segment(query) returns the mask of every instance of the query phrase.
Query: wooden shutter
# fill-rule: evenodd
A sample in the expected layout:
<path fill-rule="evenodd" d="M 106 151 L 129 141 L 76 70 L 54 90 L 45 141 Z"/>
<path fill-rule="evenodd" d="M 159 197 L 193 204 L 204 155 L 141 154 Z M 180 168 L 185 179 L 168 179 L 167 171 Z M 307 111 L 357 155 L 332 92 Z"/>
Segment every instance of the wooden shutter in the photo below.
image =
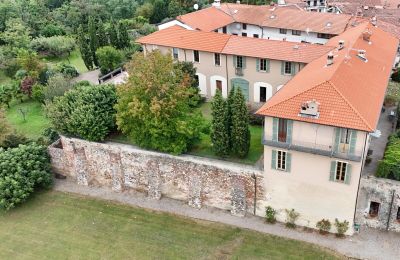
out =
<path fill-rule="evenodd" d="M 341 129 L 339 128 L 335 128 L 335 137 L 333 149 L 335 153 L 337 153 L 339 149 L 339 145 L 340 139 Z"/>
<path fill-rule="evenodd" d="M 270 60 L 266 59 L 266 72 L 270 72 Z"/>
<path fill-rule="evenodd" d="M 344 183 L 349 185 L 351 181 L 351 179 L 352 165 L 348 163 L 347 163 L 345 176 Z"/>
<path fill-rule="evenodd" d="M 329 180 L 331 181 L 335 181 L 335 176 L 336 172 L 337 162 L 335 161 L 331 161 L 330 171 L 330 175 Z"/>
<path fill-rule="evenodd" d="M 350 146 L 349 150 L 350 154 L 355 154 L 355 151 L 357 139 L 357 131 L 355 130 L 350 130 L 351 135 L 350 136 Z"/>
<path fill-rule="evenodd" d="M 287 153 L 286 151 L 286 167 L 285 171 L 288 172 L 292 171 L 291 170 L 291 157 L 292 159 L 291 153 Z"/>
<path fill-rule="evenodd" d="M 260 71 L 260 60 L 258 57 L 256 60 L 256 71 Z"/>
<path fill-rule="evenodd" d="M 232 56 L 233 60 L 233 64 L 234 68 L 237 68 L 237 62 L 236 64 L 237 58 L 238 57 L 234 55 Z"/>
<path fill-rule="evenodd" d="M 242 68 L 245 69 L 246 67 L 246 57 L 242 56 Z"/>
<path fill-rule="evenodd" d="M 285 65 L 285 62 L 283 61 L 281 61 L 281 75 L 284 75 L 284 71 L 285 67 L 284 69 Z"/>
<path fill-rule="evenodd" d="M 293 125 L 293 121 L 291 120 L 287 120 L 287 128 L 286 139 L 286 143 L 287 143 L 291 144 L 292 142 L 292 137 Z"/>
<path fill-rule="evenodd" d="M 271 169 L 276 169 L 276 162 L 277 156 L 277 152 L 276 150 L 272 150 L 271 165 Z"/>
<path fill-rule="evenodd" d="M 294 65 L 297 65 L 293 62 L 291 62 L 291 75 L 295 75 L 296 73 L 296 66 Z"/>
<path fill-rule="evenodd" d="M 278 129 L 279 119 L 277 118 L 273 118 L 273 122 L 272 137 L 272 141 L 278 141 Z"/>

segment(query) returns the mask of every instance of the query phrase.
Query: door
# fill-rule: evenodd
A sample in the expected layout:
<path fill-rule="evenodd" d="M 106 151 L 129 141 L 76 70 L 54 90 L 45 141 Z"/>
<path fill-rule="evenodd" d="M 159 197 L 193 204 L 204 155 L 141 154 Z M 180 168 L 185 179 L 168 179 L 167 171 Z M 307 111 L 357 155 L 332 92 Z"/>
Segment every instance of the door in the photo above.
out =
<path fill-rule="evenodd" d="M 222 94 L 222 81 L 220 80 L 216 80 L 216 89 L 220 90 Z"/>
<path fill-rule="evenodd" d="M 260 102 L 266 102 L 266 94 L 267 90 L 266 87 L 260 87 L 260 99 L 259 97 Z"/>
<path fill-rule="evenodd" d="M 287 120 L 285 119 L 279 119 L 278 130 L 278 141 L 281 142 L 286 142 L 287 138 Z"/>
<path fill-rule="evenodd" d="M 236 89 L 240 89 L 246 101 L 249 101 L 249 82 L 246 80 L 239 78 L 235 78 L 231 80 L 231 86 L 235 88 Z"/>

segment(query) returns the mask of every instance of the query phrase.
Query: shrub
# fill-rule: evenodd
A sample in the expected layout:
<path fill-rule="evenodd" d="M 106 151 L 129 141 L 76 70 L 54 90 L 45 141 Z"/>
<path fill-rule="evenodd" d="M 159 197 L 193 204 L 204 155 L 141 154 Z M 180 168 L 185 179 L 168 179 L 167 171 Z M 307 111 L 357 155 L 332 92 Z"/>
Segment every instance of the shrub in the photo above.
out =
<path fill-rule="evenodd" d="M 67 77 L 72 78 L 79 76 L 79 73 L 76 68 L 72 65 L 64 63 L 62 63 L 58 65 L 58 71 L 63 74 L 63 75 Z"/>
<path fill-rule="evenodd" d="M 52 101 L 55 97 L 60 96 L 62 96 L 64 93 L 72 88 L 72 84 L 70 80 L 61 74 L 57 74 L 51 77 L 50 77 L 46 85 L 43 90 L 44 99 L 48 101 Z"/>
<path fill-rule="evenodd" d="M 109 46 L 99 48 L 96 52 L 96 56 L 98 60 L 100 68 L 102 74 L 105 74 L 113 70 L 118 68 L 122 63 L 122 53 L 113 47 Z"/>
<path fill-rule="evenodd" d="M 23 202 L 33 193 L 35 189 L 42 187 L 49 187 L 53 181 L 50 172 L 50 161 L 45 147 L 33 143 L 29 145 L 20 145 L 19 147 L 6 150 L 0 149 L 0 208 L 8 210 Z"/>
<path fill-rule="evenodd" d="M 73 87 L 75 88 L 79 87 L 92 86 L 92 85 L 89 81 L 85 80 L 81 80 L 83 81 L 76 82 Z"/>
<path fill-rule="evenodd" d="M 50 128 L 46 128 L 43 132 L 42 135 L 46 138 L 48 139 L 48 143 L 50 143 L 50 144 L 58 140 L 60 137 L 56 130 L 52 129 L 54 128 L 48 127 Z"/>
<path fill-rule="evenodd" d="M 20 70 L 16 71 L 15 76 L 15 78 L 21 80 L 27 76 L 27 71 L 23 69 L 18 69 Z"/>
<path fill-rule="evenodd" d="M 395 72 L 394 72 L 391 77 L 393 81 L 398 82 L 400 82 L 400 70 L 399 70 Z"/>
<path fill-rule="evenodd" d="M 32 93 L 32 88 L 35 83 L 35 81 L 32 77 L 28 76 L 24 78 L 21 83 L 21 91 L 22 93 L 31 97 Z"/>
<path fill-rule="evenodd" d="M 262 126 L 263 124 L 264 117 L 259 115 L 255 114 L 255 111 L 250 111 L 249 114 L 249 124 L 251 125 L 255 125 Z"/>
<path fill-rule="evenodd" d="M 12 58 L 11 59 L 4 61 L 4 72 L 7 77 L 11 78 L 15 77 L 16 73 L 21 69 L 21 67 L 17 60 L 18 59 Z"/>
<path fill-rule="evenodd" d="M 300 215 L 300 214 L 293 209 L 290 210 L 286 209 L 285 208 L 286 216 L 286 221 L 285 226 L 289 228 L 296 228 L 296 221 Z"/>
<path fill-rule="evenodd" d="M 11 127 L 10 126 L 7 121 L 4 110 L 0 107 L 0 147 L 2 146 L 4 141 L 6 137 L 10 132 Z"/>
<path fill-rule="evenodd" d="M 1 142 L 1 147 L 5 148 L 5 149 L 18 147 L 21 144 L 27 144 L 29 141 L 29 139 L 23 135 L 15 132 L 14 133 L 10 133 L 6 135 L 2 143 Z"/>
<path fill-rule="evenodd" d="M 377 177 L 388 178 L 400 181 L 400 138 L 395 134 L 394 134 L 389 137 L 389 139 L 383 159 L 379 161 L 378 166 L 377 173 Z"/>
<path fill-rule="evenodd" d="M 9 109 L 10 106 L 9 105 L 11 101 L 13 98 L 13 90 L 11 85 L 0 85 L 0 109 L 2 105 L 6 105 Z"/>
<path fill-rule="evenodd" d="M 331 224 L 329 220 L 325 219 L 321 219 L 323 220 L 318 221 L 316 225 L 316 226 L 319 230 L 321 234 L 325 234 L 329 232 L 331 228 Z"/>
<path fill-rule="evenodd" d="M 43 103 L 45 98 L 44 91 L 44 86 L 40 84 L 35 84 L 32 88 L 32 98 L 37 101 L 41 103 Z"/>
<path fill-rule="evenodd" d="M 31 41 L 30 47 L 36 51 L 41 53 L 45 55 L 54 56 L 54 57 L 67 55 L 71 54 L 69 53 L 74 50 L 76 46 L 75 44 L 75 40 L 73 38 L 66 36 L 53 36 L 51 37 L 40 37 L 36 38 Z"/>
<path fill-rule="evenodd" d="M 99 85 L 97 86 L 78 87 L 65 93 L 64 96 L 55 97 L 53 103 L 47 104 L 47 114 L 56 130 L 62 133 L 75 136 L 92 141 L 102 141 L 115 126 L 115 113 L 114 106 L 117 100 L 114 86 L 110 85 Z"/>
<path fill-rule="evenodd" d="M 343 237 L 346 232 L 348 231 L 349 227 L 349 222 L 346 220 L 342 222 L 341 222 L 337 219 L 335 219 L 335 226 L 337 230 L 337 232 L 336 236 L 341 237 Z"/>
<path fill-rule="evenodd" d="M 265 216 L 266 222 L 267 222 L 272 224 L 276 222 L 276 209 L 275 211 L 272 207 L 268 206 L 266 207 Z"/>

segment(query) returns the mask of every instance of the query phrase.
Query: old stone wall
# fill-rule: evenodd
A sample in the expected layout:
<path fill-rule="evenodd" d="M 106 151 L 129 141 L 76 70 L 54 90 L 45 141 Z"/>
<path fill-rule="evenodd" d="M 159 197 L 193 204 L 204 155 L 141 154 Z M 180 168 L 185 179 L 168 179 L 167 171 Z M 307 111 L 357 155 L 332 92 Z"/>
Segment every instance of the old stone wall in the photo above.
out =
<path fill-rule="evenodd" d="M 373 177 L 370 176 L 361 178 L 360 188 L 357 209 L 357 215 L 356 219 L 358 223 L 365 225 L 369 227 L 393 231 L 400 232 L 400 182 L 391 180 Z M 371 202 L 379 203 L 378 215 L 371 214 Z"/>
<path fill-rule="evenodd" d="M 243 215 L 247 212 L 253 212 L 255 195 L 256 193 L 256 207 L 261 204 L 264 197 L 263 182 L 263 172 L 253 167 L 191 156 L 175 156 L 138 149 L 131 146 L 119 144 L 107 144 L 90 142 L 74 138 L 61 137 L 59 141 L 48 148 L 54 171 L 64 175 L 82 185 L 100 186 L 107 187 L 117 192 L 134 190 L 146 193 L 149 198 L 159 199 L 163 196 L 186 201 L 191 207 L 200 208 L 204 205 L 230 210 L 234 215 Z M 257 180 L 256 188 L 254 176 Z"/>

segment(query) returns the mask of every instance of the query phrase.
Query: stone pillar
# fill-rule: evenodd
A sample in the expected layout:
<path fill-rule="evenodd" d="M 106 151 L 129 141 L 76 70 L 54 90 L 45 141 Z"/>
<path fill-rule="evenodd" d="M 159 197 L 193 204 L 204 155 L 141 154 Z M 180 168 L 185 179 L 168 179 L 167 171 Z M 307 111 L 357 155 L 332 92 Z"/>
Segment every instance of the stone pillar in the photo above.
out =
<path fill-rule="evenodd" d="M 148 196 L 149 198 L 158 200 L 161 199 L 161 179 L 159 167 L 158 163 L 152 160 L 148 164 L 148 174 L 147 172 L 148 180 Z"/>
<path fill-rule="evenodd" d="M 121 162 L 121 153 L 119 152 L 112 152 L 112 150 L 109 154 L 110 158 L 110 171 L 112 178 L 112 189 L 115 191 L 122 191 L 123 189 L 122 185 L 123 181 Z"/>
<path fill-rule="evenodd" d="M 188 180 L 188 205 L 194 208 L 200 209 L 202 206 L 202 200 L 201 196 L 202 190 L 202 184 L 201 171 L 197 171 L 192 166 L 191 171 L 192 169 L 192 174 L 187 174 L 189 175 Z"/>
<path fill-rule="evenodd" d="M 89 170 L 86 161 L 85 149 L 83 148 L 76 148 L 75 151 L 75 158 L 74 162 L 75 168 L 75 173 L 77 178 L 77 182 L 79 185 L 83 185 L 88 186 L 89 182 Z"/>
<path fill-rule="evenodd" d="M 240 177 L 240 176 L 233 175 L 232 177 L 231 175 L 231 203 L 232 207 L 231 210 L 231 214 L 237 216 L 241 216 L 241 217 L 245 216 L 246 210 L 246 191 L 244 182 Z"/>
<path fill-rule="evenodd" d="M 75 165 L 74 166 L 75 160 L 75 147 L 73 142 L 69 139 L 63 136 L 62 135 L 60 139 L 63 149 L 65 158 L 64 162 L 65 162 L 64 166 L 65 166 L 64 170 L 66 171 L 63 173 L 71 177 L 76 178 Z"/>

